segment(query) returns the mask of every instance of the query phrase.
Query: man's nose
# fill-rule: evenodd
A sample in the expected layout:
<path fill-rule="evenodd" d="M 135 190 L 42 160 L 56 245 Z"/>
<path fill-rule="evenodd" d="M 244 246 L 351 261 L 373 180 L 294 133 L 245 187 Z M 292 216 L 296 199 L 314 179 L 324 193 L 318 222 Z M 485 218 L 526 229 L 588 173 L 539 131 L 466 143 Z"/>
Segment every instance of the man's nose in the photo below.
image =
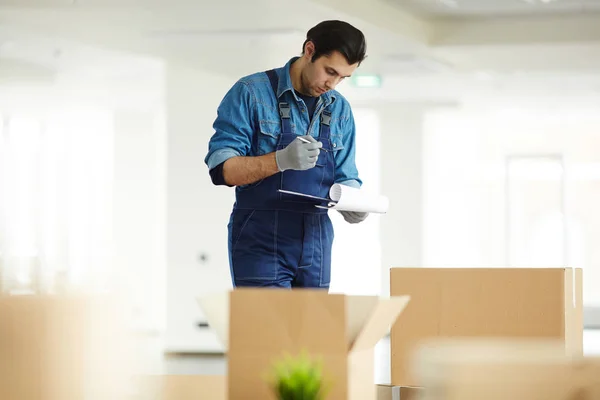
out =
<path fill-rule="evenodd" d="M 341 78 L 337 77 L 327 81 L 326 84 L 328 90 L 334 89 L 340 81 L 340 79 Z"/>

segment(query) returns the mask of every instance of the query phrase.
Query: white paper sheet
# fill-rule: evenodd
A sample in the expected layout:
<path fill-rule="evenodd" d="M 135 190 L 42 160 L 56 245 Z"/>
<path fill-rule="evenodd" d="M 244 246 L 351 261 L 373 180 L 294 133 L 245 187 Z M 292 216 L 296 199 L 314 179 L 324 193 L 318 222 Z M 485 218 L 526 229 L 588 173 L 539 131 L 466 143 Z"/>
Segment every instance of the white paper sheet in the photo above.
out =
<path fill-rule="evenodd" d="M 348 211 L 364 212 L 386 214 L 389 207 L 389 200 L 386 196 L 376 195 L 348 186 L 340 184 L 334 184 L 330 189 L 330 193 L 329 194 L 332 201 L 328 205 L 327 207 L 316 205 L 320 208 L 325 208 Z"/>

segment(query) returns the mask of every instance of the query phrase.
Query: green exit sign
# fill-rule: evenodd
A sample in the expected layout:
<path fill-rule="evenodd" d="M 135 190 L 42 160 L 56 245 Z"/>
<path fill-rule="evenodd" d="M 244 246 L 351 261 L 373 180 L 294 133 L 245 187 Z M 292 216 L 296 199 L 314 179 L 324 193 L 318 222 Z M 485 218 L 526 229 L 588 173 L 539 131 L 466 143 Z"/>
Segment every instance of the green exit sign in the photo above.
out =
<path fill-rule="evenodd" d="M 381 87 L 382 81 L 381 76 L 377 75 L 366 74 L 362 75 L 358 75 L 354 74 L 350 79 L 351 84 L 355 87 L 360 88 L 377 88 Z"/>

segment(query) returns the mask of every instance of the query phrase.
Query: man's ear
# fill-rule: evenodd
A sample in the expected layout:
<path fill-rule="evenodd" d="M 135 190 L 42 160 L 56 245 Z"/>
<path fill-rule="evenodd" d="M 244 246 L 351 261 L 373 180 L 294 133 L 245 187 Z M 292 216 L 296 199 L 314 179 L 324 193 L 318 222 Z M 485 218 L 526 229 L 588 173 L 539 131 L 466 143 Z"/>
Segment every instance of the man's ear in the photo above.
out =
<path fill-rule="evenodd" d="M 304 48 L 304 56 L 307 57 L 307 61 L 312 61 L 312 58 L 315 52 L 315 47 L 313 42 L 311 41 L 307 41 Z"/>

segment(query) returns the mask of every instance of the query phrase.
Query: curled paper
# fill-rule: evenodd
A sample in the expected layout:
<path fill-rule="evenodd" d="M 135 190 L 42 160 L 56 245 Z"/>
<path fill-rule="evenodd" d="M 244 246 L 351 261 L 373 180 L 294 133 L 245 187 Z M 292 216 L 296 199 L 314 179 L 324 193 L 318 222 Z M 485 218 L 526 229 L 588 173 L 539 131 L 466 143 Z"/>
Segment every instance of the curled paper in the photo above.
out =
<path fill-rule="evenodd" d="M 317 205 L 317 207 L 322 208 L 334 209 L 344 211 L 352 211 L 386 214 L 389 207 L 389 199 L 385 196 L 372 194 L 353 187 L 340 184 L 334 184 L 330 189 L 329 195 L 331 200 L 327 206 L 321 206 Z"/>

